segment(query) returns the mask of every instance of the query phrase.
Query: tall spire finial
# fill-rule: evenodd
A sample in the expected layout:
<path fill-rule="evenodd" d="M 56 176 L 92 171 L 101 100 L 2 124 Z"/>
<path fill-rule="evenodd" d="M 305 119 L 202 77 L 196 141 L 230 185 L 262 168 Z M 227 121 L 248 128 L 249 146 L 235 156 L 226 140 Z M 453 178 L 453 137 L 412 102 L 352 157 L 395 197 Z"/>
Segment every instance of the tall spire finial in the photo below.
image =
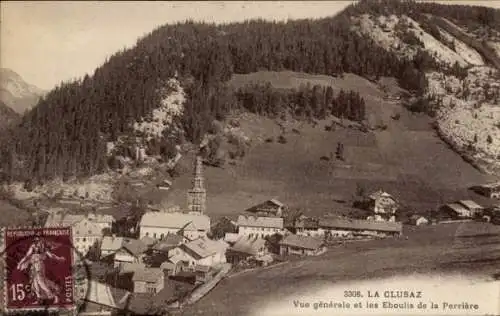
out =
<path fill-rule="evenodd" d="M 206 191 L 204 187 L 204 182 L 202 166 L 202 160 L 201 156 L 197 156 L 195 162 L 194 170 L 193 187 L 188 193 L 188 208 L 189 212 L 200 213 L 205 213 L 206 204 Z"/>

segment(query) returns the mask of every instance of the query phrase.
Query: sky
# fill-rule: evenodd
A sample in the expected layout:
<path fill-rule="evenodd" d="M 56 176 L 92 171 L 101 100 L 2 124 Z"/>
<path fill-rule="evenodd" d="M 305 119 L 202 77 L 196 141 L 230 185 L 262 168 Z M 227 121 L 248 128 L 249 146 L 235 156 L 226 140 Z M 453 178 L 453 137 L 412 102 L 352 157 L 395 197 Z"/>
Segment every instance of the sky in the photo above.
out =
<path fill-rule="evenodd" d="M 166 2 L 154 1 L 144 2 L 136 1 L 39 1 L 2 1 L 0 5 L 0 67 L 13 69 L 26 81 L 48 91 L 61 82 L 81 77 L 87 73 L 92 74 L 95 68 L 99 67 L 108 56 L 125 47 L 132 47 L 137 39 L 161 25 L 191 19 L 199 21 L 220 22 L 240 21 L 253 18 L 262 18 L 272 20 L 324 17 L 336 14 L 353 1 L 276 1 L 269 2 L 255 1 L 199 1 Z M 449 3 L 457 3 L 493 6 L 500 8 L 500 1 L 443 1 Z"/>

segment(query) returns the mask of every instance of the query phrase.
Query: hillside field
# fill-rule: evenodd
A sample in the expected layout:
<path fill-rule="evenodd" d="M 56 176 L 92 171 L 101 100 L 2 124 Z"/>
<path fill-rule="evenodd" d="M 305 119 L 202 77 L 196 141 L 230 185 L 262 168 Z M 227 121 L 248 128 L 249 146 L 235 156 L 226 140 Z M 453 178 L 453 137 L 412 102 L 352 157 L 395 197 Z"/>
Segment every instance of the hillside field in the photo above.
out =
<path fill-rule="evenodd" d="M 279 88 L 294 88 L 305 82 L 334 86 L 336 93 L 341 89 L 352 89 L 360 93 L 367 103 L 367 119 L 369 125 L 386 124 L 388 129 L 364 133 L 358 130 L 336 126 L 335 131 L 325 131 L 325 126 L 331 124 L 331 119 L 320 121 L 315 125 L 289 120 L 279 123 L 284 127 L 287 144 L 276 142 L 281 130 L 276 121 L 251 114 L 238 115 L 242 131 L 252 139 L 252 145 L 246 156 L 235 165 L 226 165 L 224 169 L 209 167 L 205 169 L 206 185 L 208 192 L 208 214 L 215 217 L 224 215 L 233 217 L 248 207 L 265 199 L 276 198 L 293 207 L 299 207 L 308 215 L 336 214 L 347 209 L 358 183 L 370 190 L 384 189 L 393 194 L 404 203 L 420 211 L 434 209 L 440 204 L 454 199 L 473 198 L 480 203 L 488 204 L 492 202 L 467 190 L 468 186 L 492 179 L 472 167 L 437 137 L 427 116 L 410 113 L 398 103 L 384 100 L 383 93 L 377 84 L 352 74 L 346 74 L 343 79 L 289 72 L 261 72 L 247 75 L 236 75 L 230 82 L 235 88 L 250 82 L 269 82 Z M 187 172 L 174 181 L 174 189 L 164 197 L 173 203 L 185 206 L 186 191 L 191 185 L 191 172 Z M 326 161 L 319 158 L 334 153 L 338 142 L 345 144 L 345 161 Z M 262 141 L 269 137 L 274 137 L 274 143 Z M 400 120 L 394 120 L 390 117 L 400 113 Z M 183 164 L 191 166 L 189 158 Z M 341 199 L 348 203 L 336 203 Z"/>
<path fill-rule="evenodd" d="M 401 276 L 424 275 L 436 278 L 465 275 L 472 278 L 495 279 L 499 274 L 498 263 L 500 259 L 500 250 L 499 245 L 500 227 L 488 224 L 471 222 L 467 223 L 442 224 L 425 227 L 406 227 L 405 235 L 409 238 L 378 240 L 350 243 L 330 249 L 324 255 L 293 260 L 273 267 L 258 269 L 239 274 L 226 278 L 211 292 L 195 304 L 186 308 L 179 314 L 186 315 L 260 315 L 259 311 L 272 303 L 280 303 L 284 306 L 289 301 L 296 299 L 325 287 L 331 287 L 339 283 L 360 280 L 376 280 L 397 275 Z M 281 315 L 276 311 L 266 310 L 274 315 Z M 344 287 L 348 290 L 350 283 L 346 283 Z M 333 296 L 332 300 L 342 300 Z"/>

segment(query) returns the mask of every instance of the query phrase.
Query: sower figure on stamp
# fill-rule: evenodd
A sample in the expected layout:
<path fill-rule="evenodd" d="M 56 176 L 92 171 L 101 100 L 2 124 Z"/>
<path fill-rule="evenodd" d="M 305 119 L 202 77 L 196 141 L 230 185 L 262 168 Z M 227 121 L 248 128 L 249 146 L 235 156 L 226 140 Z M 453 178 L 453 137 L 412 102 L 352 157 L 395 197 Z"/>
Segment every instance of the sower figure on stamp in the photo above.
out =
<path fill-rule="evenodd" d="M 57 295 L 59 291 L 59 286 L 47 277 L 45 271 L 45 260 L 48 258 L 63 262 L 65 259 L 52 253 L 51 250 L 44 241 L 37 237 L 36 237 L 25 255 L 19 262 L 16 268 L 21 271 L 26 270 L 29 266 L 30 270 L 30 277 L 31 287 L 35 294 L 37 300 L 40 301 L 47 299 L 53 300 L 56 305 L 59 300 Z"/>

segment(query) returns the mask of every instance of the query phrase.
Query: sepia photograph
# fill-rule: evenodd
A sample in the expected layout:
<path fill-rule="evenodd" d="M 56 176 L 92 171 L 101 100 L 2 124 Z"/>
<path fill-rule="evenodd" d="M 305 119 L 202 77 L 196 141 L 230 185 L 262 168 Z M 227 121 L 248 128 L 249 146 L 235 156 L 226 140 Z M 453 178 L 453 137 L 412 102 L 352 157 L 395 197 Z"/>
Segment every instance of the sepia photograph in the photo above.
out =
<path fill-rule="evenodd" d="M 297 316 L 301 315 L 500 316 L 500 1 L 354 0 L 348 1 L 1 1 L 0 14 L 0 315 L 39 316 Z"/>

